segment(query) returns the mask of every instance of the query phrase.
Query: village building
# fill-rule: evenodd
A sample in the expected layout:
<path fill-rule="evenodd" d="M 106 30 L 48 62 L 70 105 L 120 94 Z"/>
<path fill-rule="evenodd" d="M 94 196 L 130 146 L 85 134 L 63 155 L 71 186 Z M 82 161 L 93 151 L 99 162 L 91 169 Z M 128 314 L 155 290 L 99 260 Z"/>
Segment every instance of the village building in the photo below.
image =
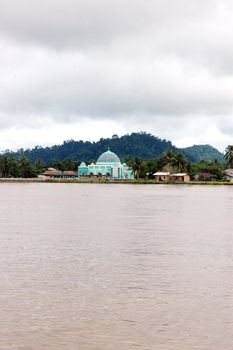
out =
<path fill-rule="evenodd" d="M 194 176 L 194 180 L 199 181 L 216 181 L 217 177 L 216 175 L 208 172 L 201 172 L 199 173 Z"/>
<path fill-rule="evenodd" d="M 158 181 L 169 181 L 170 179 L 170 172 L 157 172 L 153 174 L 155 176 L 155 180 Z"/>
<path fill-rule="evenodd" d="M 63 172 L 54 168 L 48 168 L 42 175 L 48 178 L 62 179 L 63 178 L 76 178 L 78 176 L 78 172 L 76 171 L 63 171 Z"/>
<path fill-rule="evenodd" d="M 183 182 L 189 182 L 190 180 L 190 175 L 186 173 L 179 173 L 161 172 L 157 172 L 153 174 L 155 176 L 155 180 L 159 182 L 166 182 L 170 181 Z"/>
<path fill-rule="evenodd" d="M 101 177 L 101 176 L 110 177 L 114 179 L 133 179 L 134 175 L 133 170 L 128 167 L 126 163 L 122 164 L 118 156 L 108 148 L 108 150 L 100 155 L 96 163 L 92 163 L 88 165 L 83 161 L 78 168 L 78 177 L 94 176 Z"/>
<path fill-rule="evenodd" d="M 174 173 L 176 174 L 171 174 L 170 177 L 172 181 L 185 182 L 189 182 L 190 180 L 190 175 L 186 173 Z"/>
<path fill-rule="evenodd" d="M 225 180 L 232 182 L 233 182 L 233 169 L 232 169 L 228 168 L 230 169 L 224 170 L 223 174 L 224 172 L 224 176 Z"/>

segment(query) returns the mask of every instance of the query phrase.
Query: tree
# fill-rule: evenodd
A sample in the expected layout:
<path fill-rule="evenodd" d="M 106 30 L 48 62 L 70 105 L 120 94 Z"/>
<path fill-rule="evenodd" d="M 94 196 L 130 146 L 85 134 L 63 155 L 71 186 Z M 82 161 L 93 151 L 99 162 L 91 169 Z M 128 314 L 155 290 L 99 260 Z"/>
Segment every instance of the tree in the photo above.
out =
<path fill-rule="evenodd" d="M 189 163 L 183 154 L 179 153 L 175 153 L 173 157 L 172 164 L 174 167 L 176 171 L 185 172 L 187 172 L 189 169 Z"/>
<path fill-rule="evenodd" d="M 177 153 L 176 153 L 169 149 L 160 156 L 158 160 L 158 168 L 165 171 L 172 172 L 176 171 L 177 172 L 185 172 L 189 171 L 189 163 L 188 161 L 183 154 L 179 152 Z"/>
<path fill-rule="evenodd" d="M 63 163 L 65 170 L 67 170 L 76 171 L 78 166 L 78 162 L 70 159 L 67 159 L 63 161 Z"/>
<path fill-rule="evenodd" d="M 31 178 L 36 176 L 36 170 L 33 166 L 25 156 L 21 156 L 18 162 L 19 173 L 20 177 L 27 178 Z"/>
<path fill-rule="evenodd" d="M 229 168 L 233 168 L 233 145 L 228 145 L 225 150 L 225 158 L 229 166 Z"/>
<path fill-rule="evenodd" d="M 131 160 L 129 164 L 129 165 L 132 169 L 133 172 L 136 179 L 139 179 L 143 168 L 143 162 L 140 158 L 136 157 L 132 159 Z"/>
<path fill-rule="evenodd" d="M 4 177 L 8 177 L 9 175 L 9 166 L 7 157 L 3 157 L 2 166 L 2 176 Z"/>
<path fill-rule="evenodd" d="M 0 156 L 0 177 L 3 177 L 4 172 L 5 168 L 4 169 L 5 164 L 4 157 L 2 156 Z"/>
<path fill-rule="evenodd" d="M 17 163 L 15 159 L 12 155 L 10 155 L 6 157 L 7 162 L 8 166 L 8 176 L 13 177 L 18 177 L 19 175 L 19 169 Z"/>
<path fill-rule="evenodd" d="M 155 179 L 154 178 L 153 174 L 159 170 L 158 165 L 158 160 L 159 159 L 156 158 L 146 161 L 147 167 L 147 172 L 146 174 L 147 178 L 151 179 Z"/>
<path fill-rule="evenodd" d="M 34 165 L 35 165 L 36 172 L 39 174 L 41 174 L 46 170 L 46 166 L 44 162 L 43 161 L 39 159 L 39 160 L 36 161 Z"/>
<path fill-rule="evenodd" d="M 196 175 L 204 172 L 216 175 L 216 180 L 221 180 L 223 176 L 224 165 L 218 162 L 212 161 L 214 162 L 201 161 L 197 163 L 192 163 L 191 166 L 190 172 L 192 177 L 194 177 Z"/>

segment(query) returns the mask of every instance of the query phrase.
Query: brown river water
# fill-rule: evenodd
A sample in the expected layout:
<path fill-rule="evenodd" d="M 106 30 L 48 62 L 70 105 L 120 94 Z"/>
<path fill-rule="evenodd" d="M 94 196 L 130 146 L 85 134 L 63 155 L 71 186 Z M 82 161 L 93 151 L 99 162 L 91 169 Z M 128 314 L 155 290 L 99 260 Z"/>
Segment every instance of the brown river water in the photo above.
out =
<path fill-rule="evenodd" d="M 155 350 L 233 350 L 233 187 L 220 186 L 73 184 L 33 184 L 0 184 L 0 349 L 49 350 Z"/>

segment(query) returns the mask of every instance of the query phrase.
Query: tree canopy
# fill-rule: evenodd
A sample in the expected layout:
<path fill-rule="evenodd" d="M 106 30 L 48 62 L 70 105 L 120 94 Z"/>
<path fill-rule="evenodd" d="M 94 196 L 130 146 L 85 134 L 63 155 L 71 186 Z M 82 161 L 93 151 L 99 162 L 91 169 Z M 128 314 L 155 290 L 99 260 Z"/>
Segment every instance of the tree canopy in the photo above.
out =
<path fill-rule="evenodd" d="M 74 161 L 83 161 L 87 162 L 92 159 L 96 160 L 100 154 L 106 151 L 108 147 L 122 159 L 129 156 L 136 157 L 147 160 L 156 158 L 169 149 L 174 152 L 178 152 L 186 156 L 190 161 L 194 162 L 204 160 L 210 161 L 217 159 L 220 161 L 224 161 L 223 155 L 216 149 L 208 145 L 196 146 L 180 149 L 176 148 L 170 141 L 156 137 L 150 134 L 142 132 L 124 135 L 120 137 L 113 135 L 112 138 L 101 138 L 98 142 L 80 141 L 76 141 L 72 140 L 64 141 L 62 145 L 55 145 L 51 147 L 44 147 L 37 146 L 34 148 L 25 150 L 21 149 L 16 152 L 6 152 L 5 155 L 12 155 L 17 159 L 23 156 L 27 157 L 30 161 L 35 162 L 40 160 L 46 163 L 58 161 L 63 161 L 68 159 Z"/>
<path fill-rule="evenodd" d="M 225 158 L 230 168 L 233 168 L 233 145 L 229 145 L 226 147 L 225 154 Z"/>

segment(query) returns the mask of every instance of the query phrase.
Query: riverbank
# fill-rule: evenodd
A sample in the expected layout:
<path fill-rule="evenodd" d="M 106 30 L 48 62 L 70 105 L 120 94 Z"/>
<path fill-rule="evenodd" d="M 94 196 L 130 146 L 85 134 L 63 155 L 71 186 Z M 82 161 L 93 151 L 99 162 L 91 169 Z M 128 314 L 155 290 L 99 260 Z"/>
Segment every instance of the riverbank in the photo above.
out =
<path fill-rule="evenodd" d="M 0 178 L 0 183 L 57 183 L 74 183 L 78 184 L 85 183 L 92 184 L 90 183 L 99 184 L 133 184 L 138 185 L 136 184 L 165 185 L 209 185 L 213 186 L 220 185 L 225 185 L 232 186 L 233 182 L 219 181 L 200 181 L 178 182 L 158 182 L 152 179 L 150 180 L 145 179 L 133 180 L 117 180 L 102 178 L 89 178 L 67 179 L 54 179 L 34 178 Z"/>

